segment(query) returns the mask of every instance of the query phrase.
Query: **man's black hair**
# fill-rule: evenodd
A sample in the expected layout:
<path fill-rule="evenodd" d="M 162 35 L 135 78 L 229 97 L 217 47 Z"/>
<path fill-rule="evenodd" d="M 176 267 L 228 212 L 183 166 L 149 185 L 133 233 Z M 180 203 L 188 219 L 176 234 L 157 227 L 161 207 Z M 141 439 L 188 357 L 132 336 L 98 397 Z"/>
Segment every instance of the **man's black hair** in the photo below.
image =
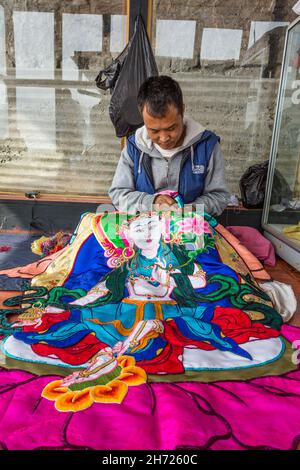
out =
<path fill-rule="evenodd" d="M 182 92 L 180 86 L 175 80 L 168 76 L 161 75 L 148 78 L 140 87 L 137 98 L 139 110 L 142 114 L 145 105 L 149 114 L 154 117 L 161 117 L 166 115 L 170 105 L 174 105 L 182 116 L 184 108 Z"/>

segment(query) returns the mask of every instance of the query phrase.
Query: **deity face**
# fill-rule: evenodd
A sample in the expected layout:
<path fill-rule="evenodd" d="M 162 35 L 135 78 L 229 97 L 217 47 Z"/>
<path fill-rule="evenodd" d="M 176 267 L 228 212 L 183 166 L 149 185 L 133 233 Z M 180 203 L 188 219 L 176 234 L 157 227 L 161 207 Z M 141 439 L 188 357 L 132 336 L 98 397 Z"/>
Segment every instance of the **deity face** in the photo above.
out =
<path fill-rule="evenodd" d="M 154 216 L 150 217 L 142 217 L 135 220 L 131 222 L 129 228 L 127 236 L 138 248 L 143 249 L 149 249 L 153 247 L 158 245 L 161 237 L 161 224 L 158 216 Z"/>

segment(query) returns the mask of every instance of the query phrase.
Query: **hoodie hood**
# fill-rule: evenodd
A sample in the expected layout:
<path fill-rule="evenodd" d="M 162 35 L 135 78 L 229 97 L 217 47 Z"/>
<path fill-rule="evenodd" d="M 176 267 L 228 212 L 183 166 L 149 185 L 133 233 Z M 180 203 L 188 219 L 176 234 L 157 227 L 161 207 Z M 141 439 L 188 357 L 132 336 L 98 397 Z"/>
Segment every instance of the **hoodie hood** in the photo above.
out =
<path fill-rule="evenodd" d="M 181 146 L 176 150 L 181 151 L 197 142 L 201 140 L 202 135 L 205 129 L 202 125 L 191 118 L 185 116 L 183 121 L 185 126 L 185 137 L 183 142 Z M 162 157 L 158 150 L 154 146 L 153 141 L 149 138 L 146 127 L 143 126 L 135 131 L 135 142 L 137 146 L 142 152 L 146 153 L 151 156 L 158 157 Z"/>

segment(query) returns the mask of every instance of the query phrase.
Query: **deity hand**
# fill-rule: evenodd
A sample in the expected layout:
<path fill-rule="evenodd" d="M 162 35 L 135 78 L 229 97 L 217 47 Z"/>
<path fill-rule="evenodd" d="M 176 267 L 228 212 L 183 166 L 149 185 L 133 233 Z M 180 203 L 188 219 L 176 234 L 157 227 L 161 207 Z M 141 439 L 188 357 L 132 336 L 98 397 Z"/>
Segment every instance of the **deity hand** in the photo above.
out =
<path fill-rule="evenodd" d="M 20 328 L 24 327 L 33 326 L 34 328 L 38 328 L 41 324 L 42 323 L 41 319 L 37 320 L 18 320 L 11 324 L 11 327 L 14 328 Z"/>
<path fill-rule="evenodd" d="M 162 297 L 166 296 L 168 293 L 169 288 L 167 286 L 161 285 L 155 286 L 146 280 L 140 278 L 136 278 L 131 284 L 133 289 L 132 292 L 134 295 L 141 296 Z"/>
<path fill-rule="evenodd" d="M 147 295 L 151 293 L 151 288 L 153 291 L 153 288 L 150 283 L 146 280 L 142 278 L 135 278 L 133 282 L 133 290 L 136 295 L 140 295 L 142 296 Z"/>
<path fill-rule="evenodd" d="M 11 326 L 14 328 L 28 326 L 33 326 L 36 328 L 41 325 L 42 321 L 42 317 L 45 312 L 46 314 L 46 310 L 44 308 L 36 307 L 33 306 L 25 311 L 25 312 L 19 315 L 18 316 L 16 320 Z"/>
<path fill-rule="evenodd" d="M 106 287 L 106 286 L 105 282 L 101 282 L 97 284 L 93 287 L 93 288 L 89 290 L 85 296 L 81 297 L 77 299 L 70 303 L 74 305 L 79 305 L 83 306 L 93 302 L 100 298 L 100 297 L 104 297 L 109 291 Z"/>
<path fill-rule="evenodd" d="M 206 274 L 200 267 L 195 264 L 195 267 L 193 275 L 188 276 L 190 281 L 194 289 L 205 287 L 206 285 Z"/>
<path fill-rule="evenodd" d="M 152 278 L 156 281 L 165 286 L 170 284 L 169 283 L 170 276 L 166 268 L 166 260 L 162 260 L 159 258 L 157 258 L 158 261 L 153 268 L 152 273 Z"/>

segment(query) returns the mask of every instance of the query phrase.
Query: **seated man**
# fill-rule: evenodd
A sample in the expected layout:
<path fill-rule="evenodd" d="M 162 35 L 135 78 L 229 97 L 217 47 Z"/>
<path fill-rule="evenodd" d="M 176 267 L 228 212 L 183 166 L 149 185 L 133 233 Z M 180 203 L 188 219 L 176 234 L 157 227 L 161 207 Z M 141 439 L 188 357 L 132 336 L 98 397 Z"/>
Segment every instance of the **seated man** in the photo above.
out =
<path fill-rule="evenodd" d="M 220 215 L 226 206 L 229 198 L 224 175 L 224 160 L 217 136 L 192 119 L 184 117 L 184 108 L 182 92 L 178 83 L 168 76 L 149 77 L 142 85 L 138 94 L 138 105 L 144 121 L 144 125 L 128 138 L 122 153 L 109 191 L 109 195 L 115 207 L 120 211 L 132 213 L 175 207 L 176 203 L 175 199 L 169 195 L 159 193 L 168 190 L 178 192 L 185 204 L 195 205 L 202 204 L 206 212 L 212 215 Z"/>

